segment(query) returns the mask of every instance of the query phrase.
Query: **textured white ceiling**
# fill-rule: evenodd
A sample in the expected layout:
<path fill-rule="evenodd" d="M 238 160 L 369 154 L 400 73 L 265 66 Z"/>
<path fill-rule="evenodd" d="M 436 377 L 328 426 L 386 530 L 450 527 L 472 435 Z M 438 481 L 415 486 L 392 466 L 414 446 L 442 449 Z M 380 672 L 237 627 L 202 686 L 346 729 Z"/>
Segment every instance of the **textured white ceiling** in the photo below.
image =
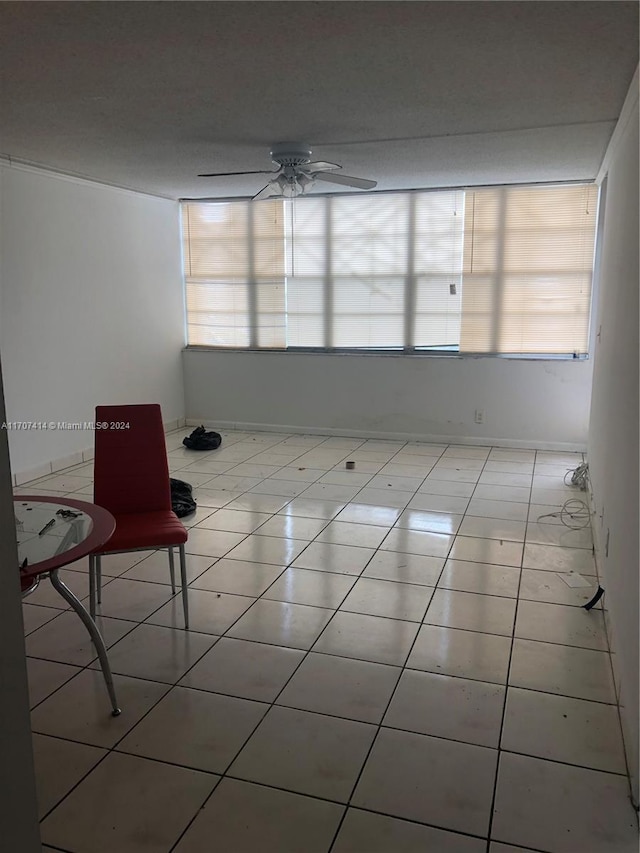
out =
<path fill-rule="evenodd" d="M 172 197 L 253 195 L 264 183 L 261 177 L 202 179 L 199 172 L 270 169 L 269 145 L 291 139 L 311 143 L 315 157 L 341 163 L 345 173 L 378 180 L 378 189 L 591 178 L 595 177 L 638 61 L 638 4 L 634 2 L 552 2 L 534 0 L 486 2 L 187 2 L 0 2 L 0 155 L 122 186 Z"/>

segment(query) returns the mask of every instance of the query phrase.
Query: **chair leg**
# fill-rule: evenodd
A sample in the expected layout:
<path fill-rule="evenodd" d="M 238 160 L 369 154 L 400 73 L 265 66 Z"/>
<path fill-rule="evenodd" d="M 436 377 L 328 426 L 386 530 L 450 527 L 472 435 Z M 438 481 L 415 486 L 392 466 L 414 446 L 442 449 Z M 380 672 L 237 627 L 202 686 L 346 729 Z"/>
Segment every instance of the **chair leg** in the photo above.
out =
<path fill-rule="evenodd" d="M 169 565 L 172 593 L 176 594 L 175 577 L 174 558 L 173 547 L 168 548 Z"/>
<path fill-rule="evenodd" d="M 58 570 L 51 570 L 50 575 L 51 583 L 61 596 L 71 605 L 83 622 L 90 635 L 97 652 L 111 703 L 113 716 L 120 716 L 121 711 L 118 705 L 111 671 L 104 641 L 95 623 L 81 603 L 71 591 L 58 576 Z"/>
<path fill-rule="evenodd" d="M 181 577 L 182 594 L 184 617 L 185 629 L 189 628 L 188 594 L 186 567 L 185 547 L 183 543 L 179 548 L 180 569 Z"/>
<path fill-rule="evenodd" d="M 96 582 L 97 600 L 98 604 L 101 604 L 101 590 L 102 582 L 101 563 L 101 555 L 96 555 L 95 559 L 96 573 Z"/>
<path fill-rule="evenodd" d="M 89 585 L 90 589 L 89 604 L 91 618 L 95 620 L 96 610 L 96 570 L 95 565 L 96 555 L 89 555 Z"/>

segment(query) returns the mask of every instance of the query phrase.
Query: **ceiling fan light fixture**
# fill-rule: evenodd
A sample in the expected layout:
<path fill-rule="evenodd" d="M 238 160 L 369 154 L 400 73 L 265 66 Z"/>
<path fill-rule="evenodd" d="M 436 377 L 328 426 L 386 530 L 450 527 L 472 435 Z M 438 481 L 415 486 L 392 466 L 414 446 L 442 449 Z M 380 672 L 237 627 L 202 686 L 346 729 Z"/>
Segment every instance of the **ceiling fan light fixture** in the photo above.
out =
<path fill-rule="evenodd" d="M 314 178 L 304 172 L 300 172 L 297 177 L 297 182 L 299 186 L 301 193 L 305 193 L 313 187 L 315 183 Z"/>
<path fill-rule="evenodd" d="M 300 192 L 295 175 L 289 175 L 282 173 L 273 181 L 274 189 L 279 189 L 281 195 L 286 198 L 295 198 Z"/>
<path fill-rule="evenodd" d="M 276 196 L 292 199 L 309 191 L 319 179 L 324 183 L 331 183 L 358 189 L 368 190 L 375 188 L 377 181 L 354 177 L 343 174 L 339 171 L 342 167 L 338 164 L 325 161 L 311 161 L 312 149 L 305 143 L 293 142 L 274 143 L 270 152 L 273 164 L 279 167 L 275 172 L 263 170 L 242 172 L 216 173 L 202 174 L 201 177 L 216 177 L 264 174 L 272 176 L 265 187 L 253 196 L 253 201 Z"/>

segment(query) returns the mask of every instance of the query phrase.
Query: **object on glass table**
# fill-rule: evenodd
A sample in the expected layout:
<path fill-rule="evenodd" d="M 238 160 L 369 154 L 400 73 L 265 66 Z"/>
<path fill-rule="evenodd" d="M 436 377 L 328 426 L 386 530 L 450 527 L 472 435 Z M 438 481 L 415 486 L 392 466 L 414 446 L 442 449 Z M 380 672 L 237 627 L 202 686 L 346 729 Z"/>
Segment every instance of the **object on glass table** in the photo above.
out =
<path fill-rule="evenodd" d="M 55 514 L 59 516 L 64 519 L 70 519 L 77 518 L 82 516 L 82 512 L 75 512 L 71 510 L 67 509 L 59 509 Z"/>
<path fill-rule="evenodd" d="M 39 532 L 38 535 L 41 536 L 55 524 L 56 519 L 52 518 Z"/>

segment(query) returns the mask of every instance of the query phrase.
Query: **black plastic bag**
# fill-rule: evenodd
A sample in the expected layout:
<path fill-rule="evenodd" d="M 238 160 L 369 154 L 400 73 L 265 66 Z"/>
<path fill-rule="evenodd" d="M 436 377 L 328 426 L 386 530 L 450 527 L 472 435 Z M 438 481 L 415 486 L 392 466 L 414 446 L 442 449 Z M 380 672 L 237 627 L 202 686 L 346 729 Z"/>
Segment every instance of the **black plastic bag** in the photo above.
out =
<path fill-rule="evenodd" d="M 197 505 L 192 495 L 192 487 L 189 483 L 176 479 L 170 478 L 171 495 L 172 511 L 180 518 L 192 513 L 197 509 Z"/>
<path fill-rule="evenodd" d="M 204 426 L 199 426 L 188 437 L 183 438 L 183 445 L 189 449 L 200 450 L 211 450 L 216 449 L 221 445 L 222 438 L 219 433 L 212 431 L 205 431 Z"/>

